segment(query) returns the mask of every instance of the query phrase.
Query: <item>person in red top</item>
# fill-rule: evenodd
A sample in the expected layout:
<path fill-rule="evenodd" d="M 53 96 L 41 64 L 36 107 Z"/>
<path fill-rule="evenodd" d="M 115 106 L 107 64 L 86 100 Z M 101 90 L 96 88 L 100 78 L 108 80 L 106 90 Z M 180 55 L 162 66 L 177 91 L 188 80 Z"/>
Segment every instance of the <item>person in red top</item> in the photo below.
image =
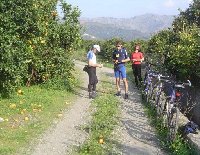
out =
<path fill-rule="evenodd" d="M 135 51 L 131 53 L 131 56 L 132 68 L 135 79 L 135 83 L 138 88 L 139 85 L 139 81 L 140 83 L 140 85 L 142 80 L 141 73 L 141 62 L 144 61 L 144 57 L 142 51 L 141 53 L 140 46 L 138 45 L 135 46 Z"/>

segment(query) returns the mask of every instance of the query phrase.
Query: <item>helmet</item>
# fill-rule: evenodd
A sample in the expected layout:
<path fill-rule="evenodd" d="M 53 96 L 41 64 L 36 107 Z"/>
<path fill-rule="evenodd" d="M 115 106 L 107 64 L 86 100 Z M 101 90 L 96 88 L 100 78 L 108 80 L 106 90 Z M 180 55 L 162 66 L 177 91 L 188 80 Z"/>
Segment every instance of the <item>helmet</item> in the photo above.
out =
<path fill-rule="evenodd" d="M 97 49 L 98 52 L 100 52 L 100 46 L 98 45 L 93 45 L 93 48 Z"/>

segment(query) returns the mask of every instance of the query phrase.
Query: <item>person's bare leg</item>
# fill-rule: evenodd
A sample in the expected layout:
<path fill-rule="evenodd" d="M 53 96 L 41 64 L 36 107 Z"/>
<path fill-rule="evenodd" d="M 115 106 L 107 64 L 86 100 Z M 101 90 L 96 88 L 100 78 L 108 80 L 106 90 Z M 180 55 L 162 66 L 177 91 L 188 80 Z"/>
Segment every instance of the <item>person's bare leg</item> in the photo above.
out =
<path fill-rule="evenodd" d="M 125 89 L 125 97 L 123 98 L 128 99 L 128 83 L 126 78 L 123 78 L 123 81 Z"/>
<path fill-rule="evenodd" d="M 116 78 L 116 87 L 118 92 L 120 92 L 120 79 L 118 78 Z"/>
<path fill-rule="evenodd" d="M 125 89 L 125 92 L 127 95 L 128 91 L 128 83 L 126 78 L 123 78 L 123 81 Z"/>

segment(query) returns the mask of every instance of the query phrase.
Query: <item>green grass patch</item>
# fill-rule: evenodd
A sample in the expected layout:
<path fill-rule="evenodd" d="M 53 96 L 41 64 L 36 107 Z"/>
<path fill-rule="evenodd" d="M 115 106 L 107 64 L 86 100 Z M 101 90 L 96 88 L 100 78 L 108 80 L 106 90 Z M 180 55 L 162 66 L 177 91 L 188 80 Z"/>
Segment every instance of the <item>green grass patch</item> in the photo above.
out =
<path fill-rule="evenodd" d="M 106 95 L 101 96 L 94 100 L 93 103 L 93 107 L 94 105 L 96 110 L 93 116 L 92 121 L 88 128 L 89 128 L 90 136 L 89 140 L 85 142 L 83 146 L 81 148 L 79 153 L 83 155 L 92 155 L 97 154 L 101 155 L 106 154 L 113 153 L 112 146 L 113 144 L 111 140 L 112 138 L 112 133 L 116 126 L 117 126 L 118 122 L 117 115 L 118 117 L 119 112 L 118 110 L 119 102 L 116 97 L 110 94 L 106 94 Z"/>
<path fill-rule="evenodd" d="M 11 97 L 13 98 L 5 99 L 0 99 L 0 117 L 4 118 L 4 122 L 0 123 L 0 154 L 7 155 L 14 154 L 19 151 L 20 148 L 24 148 L 28 147 L 29 142 L 31 141 L 49 127 L 54 120 L 59 117 L 57 115 L 62 113 L 64 109 L 66 109 L 69 104 L 73 99 L 74 95 L 70 92 L 59 90 L 45 89 L 38 86 L 34 86 L 30 87 L 21 87 L 22 93 L 20 94 L 17 93 Z"/>

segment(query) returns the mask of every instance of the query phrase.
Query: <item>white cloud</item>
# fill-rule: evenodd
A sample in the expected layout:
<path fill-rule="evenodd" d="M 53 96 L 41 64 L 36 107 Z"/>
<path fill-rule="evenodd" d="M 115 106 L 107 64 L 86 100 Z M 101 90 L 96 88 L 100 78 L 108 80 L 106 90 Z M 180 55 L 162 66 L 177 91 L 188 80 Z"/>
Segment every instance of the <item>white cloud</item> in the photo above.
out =
<path fill-rule="evenodd" d="M 171 8 L 175 6 L 175 4 L 173 0 L 167 0 L 166 2 L 165 0 L 164 6 L 168 8 Z"/>

